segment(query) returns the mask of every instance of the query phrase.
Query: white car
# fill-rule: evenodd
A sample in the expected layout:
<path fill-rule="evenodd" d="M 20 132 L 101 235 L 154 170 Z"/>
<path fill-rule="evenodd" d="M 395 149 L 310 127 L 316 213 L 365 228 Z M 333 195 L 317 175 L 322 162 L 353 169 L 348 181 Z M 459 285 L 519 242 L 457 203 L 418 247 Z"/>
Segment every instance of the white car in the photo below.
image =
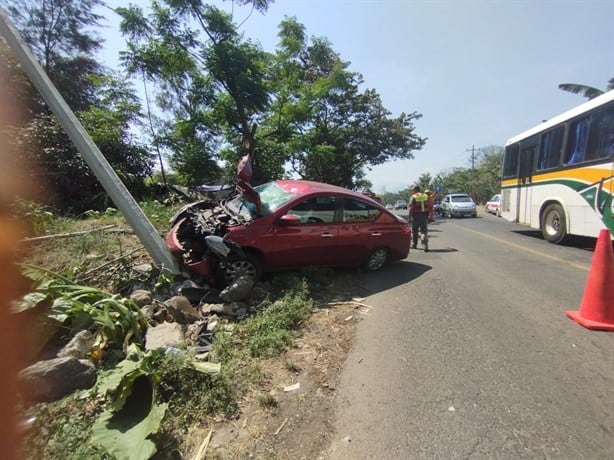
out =
<path fill-rule="evenodd" d="M 395 210 L 402 209 L 407 209 L 407 203 L 405 200 L 401 199 L 395 202 L 394 208 Z"/>
<path fill-rule="evenodd" d="M 477 217 L 477 212 L 476 205 L 472 198 L 467 193 L 453 193 L 445 196 L 441 204 L 441 212 L 444 217 L 459 217 L 466 216 Z"/>
<path fill-rule="evenodd" d="M 500 194 L 496 194 L 492 196 L 490 200 L 486 203 L 485 208 L 486 213 L 489 213 L 494 214 L 498 217 L 500 217 L 501 207 L 501 196 Z"/>

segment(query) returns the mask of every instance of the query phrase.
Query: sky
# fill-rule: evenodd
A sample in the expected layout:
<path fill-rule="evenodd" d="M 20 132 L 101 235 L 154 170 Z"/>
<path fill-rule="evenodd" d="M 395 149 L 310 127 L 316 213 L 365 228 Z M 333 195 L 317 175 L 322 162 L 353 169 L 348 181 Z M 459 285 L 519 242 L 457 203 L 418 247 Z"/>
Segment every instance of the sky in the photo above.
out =
<path fill-rule="evenodd" d="M 374 167 L 366 175 L 375 193 L 395 192 L 407 188 L 425 172 L 435 175 L 459 167 L 471 167 L 472 152 L 478 156 L 480 147 L 504 146 L 507 139 L 585 101 L 585 97 L 559 90 L 559 83 L 579 83 L 605 89 L 610 78 L 614 77 L 614 0 L 451 0 L 429 1 L 405 0 L 275 0 L 264 15 L 245 8 L 234 7 L 233 18 L 247 38 L 260 43 L 265 51 L 274 52 L 278 41 L 278 25 L 284 18 L 293 16 L 304 26 L 308 37 L 326 37 L 342 60 L 350 63 L 349 70 L 363 75 L 365 89 L 375 89 L 393 118 L 404 113 L 418 112 L 423 116 L 415 122 L 415 134 L 428 140 L 423 148 L 414 152 L 414 159 L 394 161 Z M 116 28 L 117 19 L 112 12 L 106 12 L 109 27 L 101 34 L 107 43 L 101 57 L 111 66 L 116 65 L 118 51 L 125 46 Z M 231 2 L 213 1 L 215 5 L 230 11 Z M 106 0 L 109 6 L 125 6 L 126 2 L 119 0 Z M 147 7 L 149 0 L 130 0 L 134 4 Z"/>

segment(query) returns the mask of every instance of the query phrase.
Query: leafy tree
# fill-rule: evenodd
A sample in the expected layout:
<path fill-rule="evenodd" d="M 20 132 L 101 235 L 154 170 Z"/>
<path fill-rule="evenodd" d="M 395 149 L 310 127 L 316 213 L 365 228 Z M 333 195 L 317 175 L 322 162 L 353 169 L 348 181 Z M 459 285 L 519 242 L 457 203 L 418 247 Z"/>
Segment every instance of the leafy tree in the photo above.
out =
<path fill-rule="evenodd" d="M 362 92 L 358 89 L 363 84 L 362 75 L 348 70 L 349 63 L 342 61 L 326 38 L 307 40 L 304 27 L 293 18 L 286 18 L 279 26 L 279 43 L 271 78 L 274 95 L 262 135 L 274 139 L 285 148 L 289 156 L 287 160 L 293 172 L 302 178 L 332 183 L 351 188 L 363 183 L 364 169 L 393 159 L 413 158 L 413 151 L 421 148 L 426 141 L 414 134 L 413 121 L 422 116 L 415 112 L 392 118 L 381 102 L 379 94 L 371 88 Z"/>
<path fill-rule="evenodd" d="M 54 83 L 70 107 L 75 111 L 85 108 L 94 101 L 94 92 L 87 75 L 101 73 L 101 66 L 91 55 L 102 47 L 102 40 L 91 32 L 91 29 L 100 25 L 101 16 L 93 12 L 95 7 L 105 4 L 100 0 L 7 0 L 7 8 L 12 21 L 30 47 L 48 76 Z M 29 97 L 41 98 L 35 92 Z M 43 103 L 38 107 L 44 107 Z"/>
<path fill-rule="evenodd" d="M 495 193 L 500 192 L 501 170 L 504 148 L 499 146 L 488 146 L 480 149 L 474 169 L 470 168 L 456 167 L 449 171 L 441 173 L 436 177 L 435 182 L 442 185 L 442 194 L 457 192 L 464 192 L 468 193 L 478 202 L 485 202 Z"/>
<path fill-rule="evenodd" d="M 92 54 L 101 46 L 101 41 L 91 30 L 99 25 L 100 16 L 92 12 L 94 8 L 104 3 L 98 0 L 14 0 L 9 2 L 8 9 L 15 24 L 68 104 L 76 114 L 106 157 L 132 192 L 142 191 L 145 176 L 151 172 L 150 157 L 147 151 L 132 138 L 129 128 L 139 121 L 140 104 L 132 87 L 119 77 L 110 73 L 99 64 Z M 90 169 L 83 160 L 15 59 L 5 47 L 1 57 L 7 64 L 17 92 L 24 100 L 30 117 L 13 131 L 14 140 L 33 161 L 33 165 L 44 175 L 41 180 L 34 181 L 33 185 L 41 188 L 51 204 L 59 208 L 77 212 L 91 207 L 98 208 L 108 205 L 108 198 Z"/>
<path fill-rule="evenodd" d="M 171 117 L 163 123 L 160 141 L 171 153 L 171 164 L 187 185 L 218 180 L 221 172 L 216 161 L 225 158 L 233 168 L 242 154 L 248 154 L 254 158 L 256 149 L 255 134 L 261 113 L 265 110 L 268 100 L 265 77 L 267 55 L 259 47 L 248 41 L 243 40 L 228 14 L 199 0 L 166 0 L 162 2 L 153 2 L 151 15 L 147 19 L 139 8 L 133 7 L 116 9 L 123 18 L 121 26 L 122 31 L 129 39 L 128 50 L 123 57 L 125 65 L 132 74 L 141 74 L 159 87 L 158 103 L 161 109 L 170 112 Z M 258 11 L 265 11 L 269 2 L 242 0 L 240 4 L 252 4 Z M 254 161 L 256 169 L 260 159 L 256 157 Z"/>
<path fill-rule="evenodd" d="M 603 90 L 586 85 L 581 84 L 567 83 L 559 84 L 559 89 L 570 92 L 574 94 L 582 93 L 582 95 L 590 100 L 610 90 L 614 90 L 614 77 L 609 79 L 608 84 L 605 91 Z"/>

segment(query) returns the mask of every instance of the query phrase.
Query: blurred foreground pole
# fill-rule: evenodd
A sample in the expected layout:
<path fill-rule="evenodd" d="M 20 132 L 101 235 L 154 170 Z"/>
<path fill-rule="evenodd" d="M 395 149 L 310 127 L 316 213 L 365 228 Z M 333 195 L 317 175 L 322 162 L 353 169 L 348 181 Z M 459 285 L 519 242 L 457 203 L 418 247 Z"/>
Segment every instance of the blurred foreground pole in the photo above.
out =
<path fill-rule="evenodd" d="M 55 115 L 78 150 L 82 155 L 112 200 L 122 213 L 154 261 L 161 266 L 162 270 L 176 274 L 180 273 L 179 266 L 162 239 L 110 165 L 64 100 L 32 54 L 27 45 L 9 21 L 5 11 L 0 8 L 0 36 L 4 38 L 20 62 L 25 72 L 31 80 Z"/>

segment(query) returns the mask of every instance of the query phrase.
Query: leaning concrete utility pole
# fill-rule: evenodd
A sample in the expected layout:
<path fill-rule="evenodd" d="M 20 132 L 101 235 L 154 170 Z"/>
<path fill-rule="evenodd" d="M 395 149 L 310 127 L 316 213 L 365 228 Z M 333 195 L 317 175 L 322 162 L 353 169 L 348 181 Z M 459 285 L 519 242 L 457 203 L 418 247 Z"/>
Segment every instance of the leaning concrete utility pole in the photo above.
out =
<path fill-rule="evenodd" d="M 153 226 L 86 131 L 43 70 L 20 35 L 9 21 L 5 11 L 0 8 L 0 34 L 6 41 L 11 48 L 22 65 L 24 70 L 57 118 L 76 147 L 90 167 L 105 190 L 126 219 L 154 261 L 161 266 L 161 269 L 174 274 L 180 274 L 178 264 Z"/>

